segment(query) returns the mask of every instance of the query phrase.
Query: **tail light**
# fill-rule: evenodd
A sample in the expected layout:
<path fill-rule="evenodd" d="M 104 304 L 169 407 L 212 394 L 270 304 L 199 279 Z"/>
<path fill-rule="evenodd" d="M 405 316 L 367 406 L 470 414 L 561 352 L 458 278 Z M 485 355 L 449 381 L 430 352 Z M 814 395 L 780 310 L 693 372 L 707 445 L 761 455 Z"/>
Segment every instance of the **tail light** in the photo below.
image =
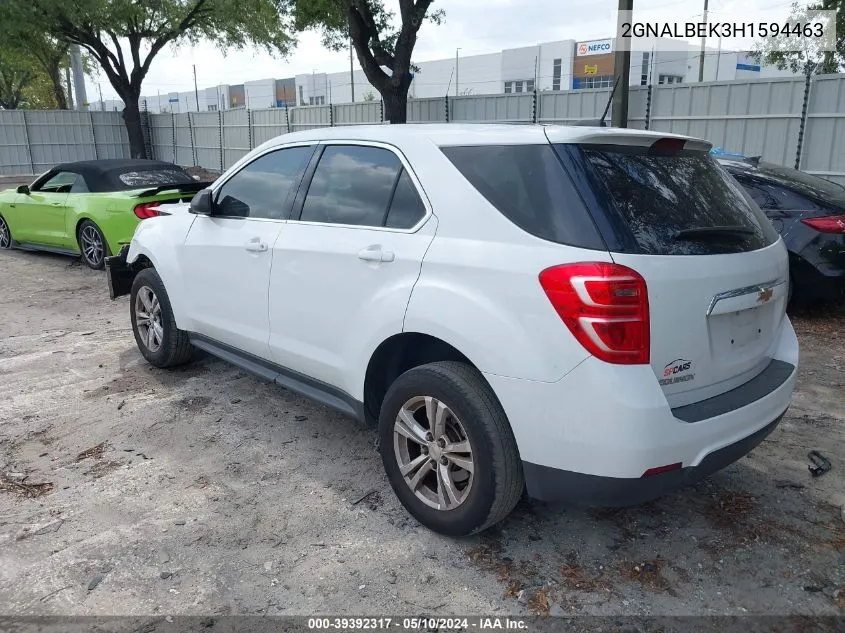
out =
<path fill-rule="evenodd" d="M 646 283 L 640 274 L 630 268 L 612 263 L 589 262 L 555 266 L 542 271 L 539 276 L 540 284 L 560 317 L 578 341 L 593 355 L 601 360 L 616 364 L 648 364 L 650 355 L 650 336 L 648 300 Z"/>
<path fill-rule="evenodd" d="M 845 215 L 828 216 L 802 219 L 801 222 L 820 232 L 826 233 L 845 234 Z"/>
<path fill-rule="evenodd" d="M 158 208 L 159 203 L 143 203 L 134 207 L 134 212 L 137 217 L 141 219 L 147 219 L 161 215 Z"/>

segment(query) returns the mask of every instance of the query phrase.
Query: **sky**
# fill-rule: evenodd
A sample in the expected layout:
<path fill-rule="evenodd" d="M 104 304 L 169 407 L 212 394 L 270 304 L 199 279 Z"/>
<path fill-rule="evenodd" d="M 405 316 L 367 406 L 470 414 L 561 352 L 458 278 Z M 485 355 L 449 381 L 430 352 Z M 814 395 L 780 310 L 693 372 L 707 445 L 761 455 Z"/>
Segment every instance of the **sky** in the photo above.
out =
<path fill-rule="evenodd" d="M 567 39 L 584 40 L 609 37 L 614 33 L 616 0 L 438 0 L 431 6 L 445 11 L 445 20 L 440 26 L 426 22 L 420 30 L 412 60 L 418 62 L 454 57 L 456 46 L 461 46 L 460 56 L 498 52 L 503 49 Z M 194 89 L 193 67 L 195 63 L 199 88 L 269 78 L 283 78 L 302 73 L 349 71 L 349 52 L 332 52 L 323 47 L 318 33 L 306 32 L 297 37 L 298 44 L 287 58 L 275 59 L 266 53 L 249 49 L 224 52 L 208 42 L 165 49 L 154 59 L 142 90 L 144 95 Z M 743 19 L 757 11 L 781 11 L 784 17 L 788 16 L 791 0 L 709 0 L 711 14 L 727 20 L 733 15 L 741 15 Z M 666 19 L 681 20 L 701 17 L 703 0 L 636 0 L 635 10 L 643 9 L 651 16 L 665 14 Z M 99 78 L 87 81 L 88 101 L 97 101 L 100 89 L 105 100 L 118 98 L 101 72 Z M 394 0 L 385 0 L 388 8 L 399 3 Z"/>

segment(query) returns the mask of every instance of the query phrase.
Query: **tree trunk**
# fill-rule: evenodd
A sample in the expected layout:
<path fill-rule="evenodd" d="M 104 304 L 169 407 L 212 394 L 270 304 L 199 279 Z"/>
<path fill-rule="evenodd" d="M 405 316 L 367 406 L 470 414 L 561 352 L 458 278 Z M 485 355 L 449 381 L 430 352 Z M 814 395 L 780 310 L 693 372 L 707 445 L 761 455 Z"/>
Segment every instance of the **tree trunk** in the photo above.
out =
<path fill-rule="evenodd" d="M 381 95 L 384 101 L 385 113 L 384 111 L 385 120 L 393 124 L 403 124 L 407 122 L 407 104 L 409 85 L 391 86 Z"/>
<path fill-rule="evenodd" d="M 138 102 L 138 97 L 137 95 L 133 96 L 122 96 L 125 106 L 122 114 L 128 134 L 130 146 L 130 153 L 132 158 L 147 158 L 141 122 L 140 112 Z"/>
<path fill-rule="evenodd" d="M 51 82 L 53 95 L 57 108 L 64 110 L 68 108 L 66 96 L 62 82 L 61 73 L 58 63 L 51 65 L 48 70 L 48 74 Z"/>

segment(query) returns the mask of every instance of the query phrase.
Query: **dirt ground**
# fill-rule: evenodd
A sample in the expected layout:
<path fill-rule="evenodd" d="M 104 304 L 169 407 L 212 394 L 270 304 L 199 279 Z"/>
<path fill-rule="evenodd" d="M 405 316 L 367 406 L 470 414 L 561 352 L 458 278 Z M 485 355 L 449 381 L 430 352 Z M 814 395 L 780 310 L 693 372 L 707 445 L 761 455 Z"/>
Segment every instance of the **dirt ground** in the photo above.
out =
<path fill-rule="evenodd" d="M 6 250 L 0 254 L 0 613 L 15 614 L 452 614 L 594 614 L 617 615 L 737 614 L 842 614 L 845 609 L 845 370 L 845 310 L 831 309 L 794 316 L 802 350 L 800 381 L 793 405 L 777 431 L 748 457 L 701 484 L 637 508 L 621 510 L 559 509 L 523 500 L 511 518 L 481 536 L 458 541 L 433 534 L 410 519 L 391 493 L 374 447 L 375 431 L 209 357 L 176 371 L 154 370 L 141 359 L 129 329 L 128 300 L 109 301 L 105 277 L 66 257 Z M 816 479 L 809 476 L 807 453 L 815 448 L 832 460 L 832 471 Z"/>

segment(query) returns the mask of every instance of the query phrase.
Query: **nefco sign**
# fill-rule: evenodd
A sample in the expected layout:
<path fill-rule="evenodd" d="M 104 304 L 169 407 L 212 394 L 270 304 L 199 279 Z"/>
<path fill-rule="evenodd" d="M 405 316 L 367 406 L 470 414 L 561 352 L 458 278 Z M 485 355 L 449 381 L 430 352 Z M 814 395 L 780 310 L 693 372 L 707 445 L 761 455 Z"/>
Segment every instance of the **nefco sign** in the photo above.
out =
<path fill-rule="evenodd" d="M 598 40 L 576 43 L 576 56 L 582 57 L 580 56 L 600 55 L 612 53 L 612 39 L 605 39 L 603 40 Z"/>

